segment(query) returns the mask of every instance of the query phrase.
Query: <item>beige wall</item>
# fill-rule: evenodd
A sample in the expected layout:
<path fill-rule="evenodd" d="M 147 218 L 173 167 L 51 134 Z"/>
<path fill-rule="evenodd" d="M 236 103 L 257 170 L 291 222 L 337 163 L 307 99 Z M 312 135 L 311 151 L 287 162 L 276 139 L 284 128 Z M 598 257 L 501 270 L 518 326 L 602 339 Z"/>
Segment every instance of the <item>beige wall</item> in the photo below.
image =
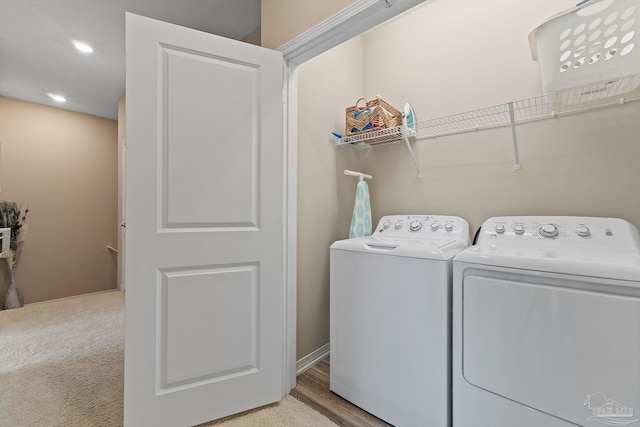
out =
<path fill-rule="evenodd" d="M 558 10 L 573 5 L 575 1 L 543 0 L 533 2 L 445 0 L 434 2 L 361 38 L 362 55 L 353 50 L 355 40 L 299 67 L 299 107 L 298 222 L 298 359 L 328 342 L 328 247 L 332 241 L 347 237 L 355 183 L 354 179 L 341 175 L 345 167 L 374 174 L 370 186 L 374 221 L 387 214 L 416 213 L 460 215 L 470 222 L 472 234 L 488 217 L 500 215 L 566 215 L 623 217 L 640 228 L 640 198 L 638 194 L 640 147 L 640 103 L 517 126 L 522 170 L 514 170 L 510 128 L 504 128 L 417 141 L 411 143 L 422 166 L 423 179 L 418 179 L 405 146 L 396 144 L 364 150 L 356 146 L 333 147 L 327 135 L 332 131 L 343 131 L 344 109 L 361 95 L 371 98 L 377 94 L 401 109 L 406 101 L 411 102 L 420 121 L 542 94 L 538 64 L 531 59 L 527 37 L 530 29 L 541 19 Z"/>
<path fill-rule="evenodd" d="M 297 242 L 298 246 L 297 307 L 297 353 L 298 359 L 312 352 L 329 341 L 329 247 L 333 241 L 348 237 L 351 213 L 357 179 L 343 175 L 343 169 L 358 169 L 363 161 L 359 153 L 348 153 L 338 156 L 330 132 L 343 126 L 343 116 L 332 117 L 328 112 L 344 110 L 344 105 L 354 104 L 362 90 L 362 39 L 356 38 L 300 66 L 298 90 L 301 94 L 298 107 L 300 114 L 298 126 L 298 219 Z M 328 72 L 338 64 L 346 62 L 352 65 L 341 70 L 341 79 L 336 79 L 334 73 Z"/>
<path fill-rule="evenodd" d="M 244 37 L 241 41 L 259 46 L 261 45 L 261 28 L 262 27 L 258 26 L 250 33 Z"/>
<path fill-rule="evenodd" d="M 309 0 L 261 0 L 261 42 L 264 47 L 275 49 L 330 17 L 353 3 L 353 0 L 325 0 L 321 1 Z"/>
<path fill-rule="evenodd" d="M 565 215 L 622 217 L 640 227 L 640 198 L 636 196 L 640 179 L 638 136 L 640 132 L 640 106 L 636 103 L 599 111 L 517 126 L 521 171 L 513 170 L 513 152 L 509 128 L 477 132 L 414 142 L 413 147 L 422 166 L 423 178 L 418 180 L 404 146 L 397 145 L 372 149 L 365 169 L 374 175 L 375 185 L 372 189 L 372 207 L 376 220 L 383 214 L 412 213 L 457 214 L 468 220 L 474 232 L 487 217 L 502 215 Z M 559 9 L 573 5 L 574 1 L 542 0 L 524 4 L 502 0 L 475 2 L 464 0 L 439 1 L 418 9 L 414 13 L 365 36 L 364 69 L 364 93 L 368 96 L 380 93 L 388 101 L 401 108 L 407 100 L 411 102 L 420 120 L 540 95 L 542 88 L 538 64 L 531 59 L 527 33 L 537 22 Z M 412 40 L 417 48 L 409 56 L 401 49 L 390 49 Z"/>
<path fill-rule="evenodd" d="M 1 191 L 0 199 L 19 202 L 30 209 L 27 221 L 29 228 L 22 256 L 16 272 L 16 281 L 23 294 L 26 304 L 35 302 L 116 288 L 116 257 L 107 250 L 106 245 L 116 246 L 117 178 L 117 125 L 115 121 L 7 98 L 0 96 Z M 4 295 L 6 279 L 3 273 L 1 277 L 0 295 Z"/>

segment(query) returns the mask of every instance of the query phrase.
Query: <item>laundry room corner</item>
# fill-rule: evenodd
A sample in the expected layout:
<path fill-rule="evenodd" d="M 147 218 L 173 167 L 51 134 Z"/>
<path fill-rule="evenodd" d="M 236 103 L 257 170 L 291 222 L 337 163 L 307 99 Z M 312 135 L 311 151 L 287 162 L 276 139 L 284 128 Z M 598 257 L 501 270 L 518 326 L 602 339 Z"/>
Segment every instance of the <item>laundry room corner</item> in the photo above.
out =
<path fill-rule="evenodd" d="M 572 215 L 622 218 L 640 227 L 640 198 L 638 194 L 640 146 L 636 141 L 640 130 L 640 102 L 613 102 L 611 106 L 519 124 L 512 129 L 506 126 L 428 137 L 410 138 L 410 146 L 421 168 L 419 179 L 405 144 L 400 142 L 362 149 L 363 144 L 334 144 L 330 132 L 344 133 L 344 111 L 361 97 L 371 99 L 378 95 L 396 107 L 411 103 L 418 123 L 540 97 L 544 94 L 539 63 L 533 59 L 528 34 L 540 21 L 565 8 L 576 5 L 572 0 L 545 0 L 524 4 L 502 0 L 474 2 L 462 0 L 435 0 L 418 7 L 299 66 L 298 241 L 298 359 L 325 345 L 328 328 L 328 245 L 347 236 L 356 184 L 353 179 L 342 175 L 344 169 L 356 170 L 374 176 L 369 183 L 373 224 L 385 215 L 420 213 L 456 215 L 468 220 L 472 234 L 488 218 L 501 215 Z"/>
<path fill-rule="evenodd" d="M 363 165 L 365 157 L 361 156 L 361 150 L 338 153 L 334 146 L 331 133 L 336 127 L 344 126 L 344 107 L 355 101 L 362 92 L 362 39 L 355 38 L 299 66 L 298 91 L 299 95 L 298 108 L 299 113 L 298 132 L 298 216 L 297 243 L 298 247 L 297 308 L 298 333 L 297 340 L 297 359 L 304 357 L 329 342 L 329 247 L 333 241 L 348 237 L 355 190 L 355 180 L 342 174 L 344 169 L 359 170 Z"/>

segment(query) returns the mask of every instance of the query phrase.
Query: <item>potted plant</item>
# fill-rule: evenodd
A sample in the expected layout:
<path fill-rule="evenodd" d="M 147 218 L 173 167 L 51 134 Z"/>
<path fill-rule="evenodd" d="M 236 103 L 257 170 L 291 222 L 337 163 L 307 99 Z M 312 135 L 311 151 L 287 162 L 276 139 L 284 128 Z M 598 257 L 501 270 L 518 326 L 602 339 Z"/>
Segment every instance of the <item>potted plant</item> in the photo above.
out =
<path fill-rule="evenodd" d="M 23 301 L 22 296 L 15 283 L 15 272 L 21 253 L 23 244 L 26 237 L 28 226 L 25 222 L 29 211 L 28 207 L 22 215 L 20 206 L 14 202 L 4 201 L 0 201 L 0 228 L 11 228 L 11 233 L 7 257 L 5 258 L 9 276 L 9 284 L 4 302 L 4 309 L 23 307 Z M 6 245 L 2 247 L 6 250 Z"/>

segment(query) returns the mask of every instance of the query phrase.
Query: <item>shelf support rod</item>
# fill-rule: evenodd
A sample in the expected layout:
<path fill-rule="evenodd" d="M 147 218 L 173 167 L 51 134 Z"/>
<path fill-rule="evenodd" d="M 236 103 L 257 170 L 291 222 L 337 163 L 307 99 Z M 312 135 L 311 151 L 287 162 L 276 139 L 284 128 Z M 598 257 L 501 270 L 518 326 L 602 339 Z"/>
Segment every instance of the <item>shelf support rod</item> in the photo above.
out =
<path fill-rule="evenodd" d="M 417 176 L 419 179 L 422 178 L 421 169 L 415 156 L 410 145 L 408 137 L 408 129 L 406 125 L 401 125 L 401 133 L 406 146 L 408 150 L 413 163 L 417 173 Z"/>
<path fill-rule="evenodd" d="M 515 160 L 514 167 L 515 170 L 520 170 L 521 166 L 520 165 L 518 151 L 516 131 L 515 122 L 515 115 L 514 111 L 513 102 L 509 102 L 508 105 L 509 111 L 510 121 L 512 136 L 512 140 Z"/>

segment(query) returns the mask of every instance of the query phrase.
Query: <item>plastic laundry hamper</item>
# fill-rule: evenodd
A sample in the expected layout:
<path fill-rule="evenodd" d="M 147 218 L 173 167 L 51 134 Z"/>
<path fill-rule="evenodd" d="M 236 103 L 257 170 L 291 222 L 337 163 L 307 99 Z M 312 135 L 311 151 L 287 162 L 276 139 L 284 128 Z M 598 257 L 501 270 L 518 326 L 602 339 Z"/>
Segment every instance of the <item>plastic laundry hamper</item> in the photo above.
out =
<path fill-rule="evenodd" d="M 640 48 L 638 41 L 640 26 L 640 2 L 636 0 L 586 0 L 575 6 L 559 12 L 539 22 L 530 33 L 529 38 L 533 59 L 539 62 L 544 92 L 548 94 L 565 89 L 610 80 L 614 80 L 640 72 Z"/>

